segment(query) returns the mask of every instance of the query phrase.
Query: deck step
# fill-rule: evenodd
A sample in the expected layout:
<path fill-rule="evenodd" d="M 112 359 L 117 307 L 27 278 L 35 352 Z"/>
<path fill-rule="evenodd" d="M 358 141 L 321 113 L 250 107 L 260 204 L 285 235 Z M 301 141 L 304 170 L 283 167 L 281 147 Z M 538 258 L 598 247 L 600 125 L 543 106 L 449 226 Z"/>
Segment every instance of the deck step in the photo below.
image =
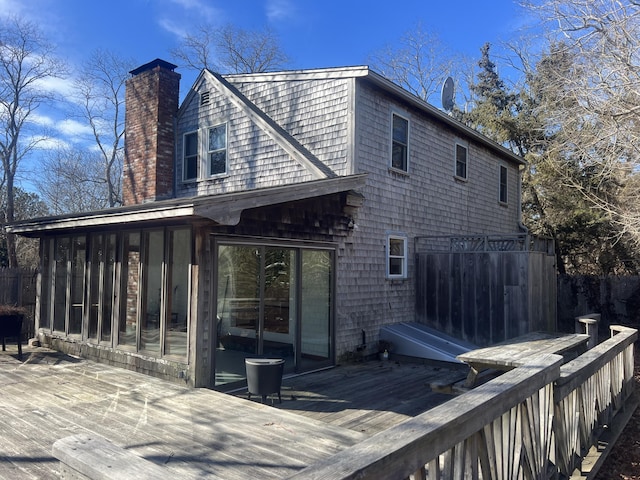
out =
<path fill-rule="evenodd" d="M 63 478 L 80 479 L 127 480 L 153 480 L 170 477 L 174 479 L 189 479 L 194 477 L 177 474 L 137 455 L 131 451 L 115 445 L 104 438 L 94 434 L 79 434 L 60 439 L 53 444 L 53 455 L 60 460 L 60 466 Z"/>

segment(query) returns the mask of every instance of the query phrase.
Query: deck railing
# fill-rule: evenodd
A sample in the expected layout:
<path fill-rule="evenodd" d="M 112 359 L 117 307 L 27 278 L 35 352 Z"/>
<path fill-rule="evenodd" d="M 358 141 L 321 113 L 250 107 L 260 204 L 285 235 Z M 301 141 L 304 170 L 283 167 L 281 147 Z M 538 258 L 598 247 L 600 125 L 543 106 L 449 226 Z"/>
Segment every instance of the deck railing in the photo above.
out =
<path fill-rule="evenodd" d="M 612 327 L 612 337 L 563 366 L 563 358 L 557 355 L 540 355 L 532 357 L 530 362 L 420 415 L 404 422 L 303 470 L 290 478 L 298 480 L 323 479 L 427 479 L 462 478 L 507 479 L 531 478 L 542 479 L 568 476 L 578 465 L 601 431 L 620 410 L 633 391 L 633 343 L 637 338 L 637 330 L 623 327 Z"/>

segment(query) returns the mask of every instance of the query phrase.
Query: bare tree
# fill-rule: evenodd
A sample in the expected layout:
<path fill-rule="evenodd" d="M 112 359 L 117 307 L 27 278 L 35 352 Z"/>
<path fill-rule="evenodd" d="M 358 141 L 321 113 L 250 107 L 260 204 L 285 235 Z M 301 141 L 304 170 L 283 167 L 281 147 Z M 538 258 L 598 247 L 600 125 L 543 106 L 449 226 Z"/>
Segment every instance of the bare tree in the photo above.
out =
<path fill-rule="evenodd" d="M 28 120 L 42 104 L 52 99 L 52 95 L 43 87 L 47 80 L 63 76 L 65 72 L 63 64 L 56 59 L 52 46 L 46 40 L 36 26 L 17 17 L 2 20 L 0 27 L 0 159 L 2 163 L 2 185 L 6 194 L 6 204 L 3 224 L 14 221 L 15 213 L 14 187 L 19 165 L 27 154 L 34 149 L 38 141 L 24 134 L 29 126 Z M 8 263 L 10 267 L 18 267 L 15 234 L 7 234 Z"/>
<path fill-rule="evenodd" d="M 15 187 L 14 193 L 15 211 L 15 220 L 21 220 L 30 219 L 36 217 L 42 217 L 50 213 L 46 205 L 37 194 L 24 191 L 20 187 Z M 39 243 L 38 239 L 18 236 L 16 239 L 16 253 L 18 260 L 18 264 L 22 267 L 36 267 L 39 263 Z M 8 266 L 8 257 L 6 249 L 6 236 L 4 232 L 0 231 L 0 266 Z M 7 197 L 4 191 L 0 190 L 0 205 L 4 208 L 4 203 Z"/>
<path fill-rule="evenodd" d="M 462 61 L 451 54 L 444 46 L 437 35 L 426 31 L 418 24 L 415 28 L 406 32 L 400 40 L 400 48 L 390 46 L 372 54 L 369 62 L 373 68 L 387 78 L 419 97 L 435 104 L 440 102 L 439 94 L 444 81 L 450 74 L 457 77 L 461 69 Z"/>
<path fill-rule="evenodd" d="M 130 71 L 136 64 L 135 60 L 122 58 L 112 52 L 105 50 L 96 50 L 82 68 L 79 76 L 74 84 L 75 90 L 81 109 L 81 115 L 89 123 L 100 160 L 99 167 L 103 181 L 106 186 L 107 206 L 113 207 L 121 204 L 121 179 L 123 159 L 123 149 L 122 142 L 124 135 L 124 103 L 125 83 Z M 91 162 L 93 166 L 98 166 L 95 162 Z"/>
<path fill-rule="evenodd" d="M 200 70 L 204 68 L 224 73 L 259 73 L 282 69 L 289 62 L 289 58 L 284 52 L 276 35 L 273 31 L 267 28 L 259 30 L 245 30 L 233 25 L 227 25 L 219 27 L 204 24 L 197 27 L 195 34 L 187 34 L 183 39 L 180 45 L 171 52 L 174 58 L 185 67 L 194 70 Z"/>
<path fill-rule="evenodd" d="M 43 175 L 37 183 L 40 194 L 49 207 L 52 214 L 62 214 L 100 210 L 109 207 L 111 184 L 103 175 L 104 157 L 101 152 L 71 148 L 61 147 L 50 151 L 42 158 L 42 167 Z"/>
<path fill-rule="evenodd" d="M 561 100 L 554 114 L 553 123 L 558 130 L 554 144 L 557 154 L 556 172 L 561 180 L 582 194 L 595 207 L 617 224 L 619 236 L 631 238 L 636 245 L 640 245 L 640 119 L 640 3 L 632 0 L 549 0 L 529 6 L 554 26 L 557 38 L 573 62 L 573 67 L 562 76 L 560 71 L 547 90 Z"/>

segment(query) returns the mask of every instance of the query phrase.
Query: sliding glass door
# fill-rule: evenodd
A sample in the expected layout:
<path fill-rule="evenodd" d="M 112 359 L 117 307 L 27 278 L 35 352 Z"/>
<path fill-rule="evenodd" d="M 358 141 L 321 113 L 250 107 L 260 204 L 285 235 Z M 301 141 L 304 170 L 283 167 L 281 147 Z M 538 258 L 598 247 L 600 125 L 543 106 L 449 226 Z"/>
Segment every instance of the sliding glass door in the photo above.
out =
<path fill-rule="evenodd" d="M 301 306 L 301 334 L 300 354 L 301 369 L 310 370 L 331 360 L 331 310 L 333 263 L 332 252 L 324 250 L 305 250 L 301 252 L 302 257 Z"/>
<path fill-rule="evenodd" d="M 217 248 L 217 271 L 216 275 L 217 291 L 215 385 L 231 384 L 245 381 L 244 358 L 256 356 L 285 359 L 285 372 L 300 371 L 316 367 L 320 362 L 324 365 L 331 363 L 331 346 L 333 251 L 275 245 L 218 243 Z"/>

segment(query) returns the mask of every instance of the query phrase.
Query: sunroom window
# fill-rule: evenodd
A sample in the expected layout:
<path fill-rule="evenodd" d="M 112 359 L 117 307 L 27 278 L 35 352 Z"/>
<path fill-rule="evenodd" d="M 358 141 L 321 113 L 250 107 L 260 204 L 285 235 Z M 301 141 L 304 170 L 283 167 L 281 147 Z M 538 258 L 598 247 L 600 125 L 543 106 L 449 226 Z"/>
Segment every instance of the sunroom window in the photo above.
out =
<path fill-rule="evenodd" d="M 41 298 L 41 322 L 39 326 L 59 336 L 75 335 L 77 341 L 116 347 L 123 350 L 141 352 L 159 357 L 169 355 L 183 359 L 187 356 L 189 309 L 191 294 L 191 228 L 178 226 L 113 233 L 96 232 L 86 235 L 61 236 L 43 239 L 43 278 Z"/>

